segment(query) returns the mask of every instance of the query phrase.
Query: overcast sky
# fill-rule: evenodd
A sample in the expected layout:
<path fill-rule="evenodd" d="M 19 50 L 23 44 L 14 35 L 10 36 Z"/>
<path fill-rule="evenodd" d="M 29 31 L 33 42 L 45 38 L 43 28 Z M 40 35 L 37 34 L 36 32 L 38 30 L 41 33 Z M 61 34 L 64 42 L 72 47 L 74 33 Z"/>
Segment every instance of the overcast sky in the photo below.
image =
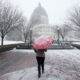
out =
<path fill-rule="evenodd" d="M 20 9 L 27 18 L 29 20 L 32 13 L 34 9 L 38 6 L 39 2 L 40 2 L 43 7 L 43 9 L 44 7 L 48 15 L 49 19 L 49 23 L 52 24 L 58 24 L 63 23 L 63 22 L 67 17 L 69 13 L 69 12 L 72 8 L 74 6 L 80 5 L 80 0 L 9 0 L 9 2 L 10 2 L 15 6 L 19 7 Z"/>

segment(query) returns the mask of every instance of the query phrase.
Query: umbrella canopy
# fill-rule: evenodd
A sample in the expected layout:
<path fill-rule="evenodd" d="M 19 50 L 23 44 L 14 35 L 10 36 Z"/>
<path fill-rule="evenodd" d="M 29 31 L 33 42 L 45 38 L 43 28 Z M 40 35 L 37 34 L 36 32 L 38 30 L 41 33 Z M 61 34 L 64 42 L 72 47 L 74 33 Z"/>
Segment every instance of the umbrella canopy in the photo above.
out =
<path fill-rule="evenodd" d="M 42 36 L 38 38 L 33 42 L 33 44 L 32 45 L 34 49 L 38 50 L 39 49 L 45 49 L 50 46 L 53 42 L 53 39 L 49 36 Z"/>

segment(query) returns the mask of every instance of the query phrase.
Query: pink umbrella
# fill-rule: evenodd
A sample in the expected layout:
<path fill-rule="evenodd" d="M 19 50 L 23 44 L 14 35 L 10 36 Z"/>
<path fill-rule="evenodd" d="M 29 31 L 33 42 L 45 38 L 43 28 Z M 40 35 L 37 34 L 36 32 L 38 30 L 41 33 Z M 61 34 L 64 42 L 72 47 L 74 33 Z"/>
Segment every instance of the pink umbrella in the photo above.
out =
<path fill-rule="evenodd" d="M 38 50 L 39 49 L 45 49 L 51 45 L 52 43 L 53 45 L 53 39 L 51 37 L 47 36 L 42 36 L 38 38 L 33 42 L 33 44 L 32 45 L 34 49 Z"/>

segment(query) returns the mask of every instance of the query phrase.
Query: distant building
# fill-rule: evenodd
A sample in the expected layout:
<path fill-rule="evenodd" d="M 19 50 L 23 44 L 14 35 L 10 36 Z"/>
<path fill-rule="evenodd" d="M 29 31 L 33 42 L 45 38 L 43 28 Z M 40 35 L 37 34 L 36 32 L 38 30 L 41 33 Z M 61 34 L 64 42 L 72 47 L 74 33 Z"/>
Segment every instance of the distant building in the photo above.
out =
<path fill-rule="evenodd" d="M 46 31 L 47 30 L 47 28 L 49 26 L 45 27 L 46 28 L 46 30 L 44 30 L 44 26 L 41 26 L 41 28 L 40 28 L 40 25 L 43 25 L 44 24 L 44 25 L 48 25 L 49 22 L 48 17 L 46 10 L 42 7 L 42 5 L 39 3 L 38 7 L 35 8 L 32 14 L 32 16 L 31 16 L 30 23 L 29 23 L 30 28 L 32 28 L 32 33 L 30 33 L 32 36 L 31 36 L 33 40 L 36 37 L 40 36 L 40 34 L 38 34 L 38 30 L 40 32 L 40 29 L 44 30 L 44 33 L 48 31 Z M 36 27 L 36 30 L 33 29 Z M 41 31 L 41 34 L 43 35 Z M 49 32 L 48 33 L 49 33 Z"/>

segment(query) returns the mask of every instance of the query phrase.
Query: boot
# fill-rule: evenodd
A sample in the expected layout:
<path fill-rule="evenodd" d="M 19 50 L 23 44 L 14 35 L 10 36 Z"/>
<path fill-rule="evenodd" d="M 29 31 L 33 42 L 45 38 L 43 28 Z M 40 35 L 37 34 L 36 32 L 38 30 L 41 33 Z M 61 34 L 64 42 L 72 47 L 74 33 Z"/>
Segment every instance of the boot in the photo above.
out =
<path fill-rule="evenodd" d="M 42 70 L 42 75 L 44 72 L 44 70 Z"/>
<path fill-rule="evenodd" d="M 41 74 L 38 74 L 38 78 L 42 77 L 41 76 Z"/>

